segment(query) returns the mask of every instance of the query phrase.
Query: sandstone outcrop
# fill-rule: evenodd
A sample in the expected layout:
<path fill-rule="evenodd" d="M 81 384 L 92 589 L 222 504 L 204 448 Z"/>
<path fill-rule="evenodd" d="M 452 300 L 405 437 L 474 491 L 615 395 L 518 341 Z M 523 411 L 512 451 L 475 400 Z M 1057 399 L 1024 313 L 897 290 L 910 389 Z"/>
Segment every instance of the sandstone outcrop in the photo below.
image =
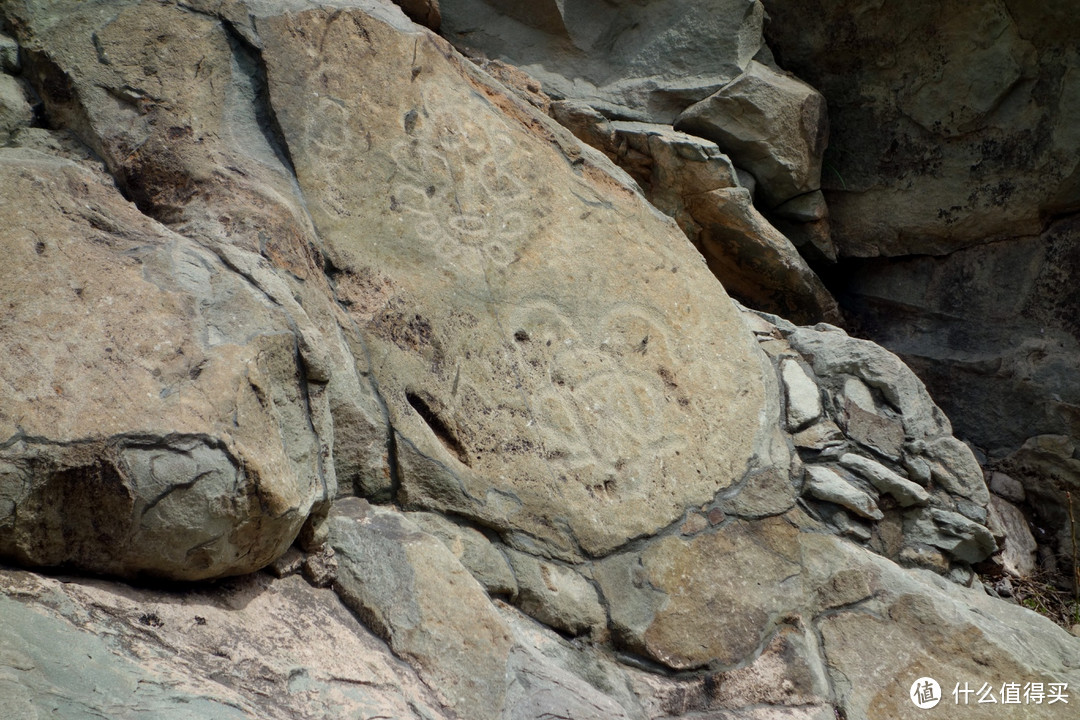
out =
<path fill-rule="evenodd" d="M 21 47 L 18 74 L 41 100 L 42 127 L 20 127 L 0 153 L 0 213 L 11 272 L 0 275 L 7 313 L 0 317 L 0 555 L 5 563 L 105 580 L 0 567 L 0 716 L 320 717 L 657 719 L 922 717 L 907 693 L 915 679 L 934 673 L 946 691 L 963 682 L 1080 684 L 1080 641 L 1029 610 L 987 595 L 972 568 L 990 556 L 1001 566 L 1023 562 L 1023 545 L 1007 543 L 1016 515 L 989 495 L 979 463 L 911 370 L 889 351 L 826 323 L 805 326 L 734 304 L 680 226 L 699 221 L 686 188 L 733 192 L 748 201 L 730 213 L 750 217 L 746 179 L 707 141 L 603 118 L 557 100 L 551 112 L 593 129 L 625 171 L 545 115 L 545 100 L 514 69 L 487 64 L 512 90 L 388 2 L 69 3 L 9 3 L 2 10 Z M 1047 437 L 1002 471 L 1018 478 L 1034 461 L 1070 469 L 1074 447 Z M 1059 705 L 1024 706 L 1024 717 L 1058 718 Z M 537 5 L 547 23 L 581 6 Z M 125 585 L 152 577 L 217 584 Z"/>

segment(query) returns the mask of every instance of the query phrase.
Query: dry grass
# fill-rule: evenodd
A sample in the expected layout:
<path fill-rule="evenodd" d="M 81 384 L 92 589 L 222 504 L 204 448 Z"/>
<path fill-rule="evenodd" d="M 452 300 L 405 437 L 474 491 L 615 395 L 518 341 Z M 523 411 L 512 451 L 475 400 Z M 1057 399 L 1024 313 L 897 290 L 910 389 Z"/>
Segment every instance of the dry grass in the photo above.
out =
<path fill-rule="evenodd" d="M 1080 622 L 1080 604 L 1075 599 L 1071 591 L 1058 589 L 1049 573 L 1038 572 L 1027 578 L 1010 577 L 1013 591 L 1013 597 L 1018 603 L 1047 617 L 1067 629 Z"/>

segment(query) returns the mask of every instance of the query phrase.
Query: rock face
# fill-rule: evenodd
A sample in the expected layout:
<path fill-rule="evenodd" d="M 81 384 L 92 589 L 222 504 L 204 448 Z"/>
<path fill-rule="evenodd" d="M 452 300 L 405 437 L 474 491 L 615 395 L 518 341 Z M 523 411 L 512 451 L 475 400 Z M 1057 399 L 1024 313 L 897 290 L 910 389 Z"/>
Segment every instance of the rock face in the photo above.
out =
<path fill-rule="evenodd" d="M 823 176 L 833 240 L 841 256 L 858 259 L 844 261 L 832 287 L 861 334 L 883 343 L 911 364 L 952 419 L 958 434 L 998 461 L 1016 451 L 1030 438 L 1048 434 L 1080 438 L 1080 388 L 1075 370 L 1080 341 L 1076 319 L 1080 301 L 1072 281 L 1078 267 L 1080 188 L 1077 123 L 1080 95 L 1080 32 L 1056 2 L 1001 0 L 976 4 L 958 2 L 920 3 L 899 8 L 852 2 L 795 2 L 767 0 L 769 40 L 779 62 L 817 87 L 829 101 L 832 137 Z M 1049 524 L 1048 509 L 1040 504 L 1031 512 Z"/>
<path fill-rule="evenodd" d="M 794 77 L 780 73 L 759 62 L 750 62 L 744 73 L 712 95 L 684 110 L 676 120 L 674 127 L 715 141 L 731 158 L 733 163 L 753 173 L 767 207 L 774 208 L 805 194 L 817 191 L 820 185 L 822 155 L 829 141 L 825 99 L 810 86 Z"/>
<path fill-rule="evenodd" d="M 0 214 L 8 219 L 4 245 L 10 263 L 21 270 L 0 275 L 0 289 L 10 306 L 0 321 L 0 372 L 9 390 L 0 411 L 0 554 L 34 565 L 72 565 L 96 572 L 125 575 L 147 574 L 176 579 L 195 579 L 255 571 L 291 545 L 315 505 L 330 499 L 337 490 L 320 466 L 320 440 L 309 424 L 294 336 L 287 317 L 248 282 L 199 245 L 146 218 L 124 200 L 101 174 L 64 159 L 31 150 L 0 150 Z"/>
<path fill-rule="evenodd" d="M 390 3 L 8 2 L 1 11 L 20 48 L 0 57 L 36 114 L 0 150 L 0 216 L 5 220 L 0 360 L 0 558 L 19 566 L 111 576 L 93 580 L 0 568 L 0 716 L 399 717 L 497 720 L 922 717 L 906 693 L 931 668 L 944 687 L 986 681 L 1080 684 L 1080 642 L 1031 612 L 985 594 L 972 569 L 990 555 L 1004 566 L 1016 515 L 990 498 L 978 462 L 914 374 L 892 353 L 825 323 L 804 327 L 733 303 L 683 231 L 705 217 L 739 226 L 746 242 L 769 230 L 753 223 L 746 177 L 711 143 L 661 128 L 608 121 L 586 107 L 549 102 L 520 71 L 492 60 L 475 65 Z M 1075 450 L 1065 438 L 1044 437 L 999 472 L 1073 471 Z M 582 15 L 584 4 L 498 5 L 543 29 Z M 547 107 L 605 150 L 592 150 L 544 114 Z M 824 220 L 814 199 L 783 211 L 808 222 Z M 151 578 L 218 583 L 132 587 L 119 581 Z M 697 209 L 698 196 L 730 191 L 739 201 Z M 713 23 L 759 12 L 757 3 L 741 3 Z M 1025 706 L 1025 717 L 1058 717 L 1057 705 Z M 690 37 L 699 27 L 679 25 L 664 42 Z M 789 299 L 814 296 L 793 281 Z"/>
<path fill-rule="evenodd" d="M 748 341 L 725 342 L 741 325 L 737 315 L 689 243 L 616 176 L 593 165 L 570 135 L 509 95 L 431 36 L 400 32 L 356 14 L 347 26 L 324 11 L 259 20 L 272 100 L 315 226 L 325 245 L 338 295 L 348 303 L 348 316 L 363 331 L 395 434 L 403 502 L 410 506 L 462 515 L 516 536 L 515 544 L 566 559 L 609 552 L 634 537 L 655 532 L 679 518 L 685 505 L 705 501 L 740 478 L 753 454 L 763 404 L 756 353 Z M 413 70 L 394 74 L 354 60 L 364 54 L 408 58 Z M 306 89 L 325 78 L 324 99 L 312 103 Z"/>
<path fill-rule="evenodd" d="M 710 95 L 743 72 L 762 45 L 762 5 L 756 0 L 662 0 L 646 4 L 623 0 L 602 3 L 547 0 L 526 4 L 503 0 L 442 0 L 443 32 L 451 42 L 519 66 L 543 83 L 548 92 L 558 97 L 581 99 L 607 113 L 627 119 L 669 123 L 687 106 Z"/>
<path fill-rule="evenodd" d="M 872 7 L 856 2 L 767 0 L 769 41 L 780 63 L 819 89 L 830 102 L 832 138 L 825 175 L 835 238 L 843 254 L 855 256 L 941 254 L 990 240 L 1039 234 L 1048 216 L 1076 208 L 1080 195 L 1075 118 L 1080 97 L 1076 28 L 1058 3 L 1003 0 L 974 4 L 955 1 Z"/>

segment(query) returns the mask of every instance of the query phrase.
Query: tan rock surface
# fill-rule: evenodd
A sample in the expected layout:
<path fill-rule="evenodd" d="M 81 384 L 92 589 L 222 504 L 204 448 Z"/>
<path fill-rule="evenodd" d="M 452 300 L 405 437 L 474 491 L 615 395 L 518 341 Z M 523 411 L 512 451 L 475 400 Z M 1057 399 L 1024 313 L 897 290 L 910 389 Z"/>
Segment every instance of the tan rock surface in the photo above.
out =
<path fill-rule="evenodd" d="M 680 232 L 605 169 L 582 155 L 578 140 L 496 86 L 430 34 L 400 32 L 361 13 L 312 12 L 258 21 L 269 73 L 270 93 L 316 227 L 337 270 L 337 293 L 350 301 L 350 316 L 369 338 L 373 367 L 397 433 L 403 498 L 410 506 L 461 513 L 508 532 L 522 532 L 549 553 L 568 557 L 609 552 L 633 537 L 651 533 L 677 519 L 688 504 L 707 500 L 741 476 L 752 453 L 762 404 L 757 357 L 729 301 Z"/>
<path fill-rule="evenodd" d="M 214 256 L 135 211 L 103 177 L 86 168 L 31 151 L 5 150 L 0 151 L 0 213 L 8 220 L 5 242 L 6 261 L 21 272 L 0 274 L 0 291 L 8 308 L 0 318 L 0 377 L 6 390 L 0 409 L 0 529 L 0 553 L 36 565 L 71 564 L 87 570 L 128 575 L 144 573 L 182 580 L 253 571 L 272 560 L 290 545 L 314 504 L 333 492 L 320 473 L 318 438 L 309 423 L 292 336 L 285 316 Z"/>

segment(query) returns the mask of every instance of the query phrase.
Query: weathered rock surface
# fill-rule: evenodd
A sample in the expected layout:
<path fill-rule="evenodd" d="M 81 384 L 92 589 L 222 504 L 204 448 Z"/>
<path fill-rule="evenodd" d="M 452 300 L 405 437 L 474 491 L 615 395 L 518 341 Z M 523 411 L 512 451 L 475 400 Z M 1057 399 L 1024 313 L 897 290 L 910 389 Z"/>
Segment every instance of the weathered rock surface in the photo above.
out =
<path fill-rule="evenodd" d="M 714 143 L 658 124 L 619 121 L 588 124 L 583 114 L 567 119 L 580 138 L 600 143 L 596 146 L 632 175 L 656 207 L 673 218 L 704 256 L 711 270 L 733 296 L 755 308 L 783 315 L 803 324 L 824 321 L 839 322 L 840 315 L 834 299 L 789 240 L 777 230 L 753 207 L 751 192 L 740 186 L 736 169 Z"/>
<path fill-rule="evenodd" d="M 817 191 L 820 187 L 822 155 L 828 143 L 828 125 L 825 99 L 810 86 L 791 75 L 778 72 L 759 62 L 752 61 L 741 75 L 709 97 L 685 109 L 674 122 L 675 128 L 712 140 L 739 166 L 752 172 L 767 208 L 775 208 L 799 196 Z"/>
<path fill-rule="evenodd" d="M 514 544 L 567 559 L 609 552 L 633 537 L 652 533 L 677 519 L 687 504 L 707 501 L 741 476 L 754 452 L 762 402 L 756 351 L 741 333 L 738 316 L 689 243 L 636 194 L 595 162 L 568 133 L 501 89 L 432 35 L 396 29 L 356 12 L 346 22 L 326 11 L 257 20 L 268 70 L 269 89 L 309 211 L 332 264 L 338 295 L 349 300 L 349 317 L 364 332 L 375 374 L 395 430 L 402 498 L 409 507 L 457 513 L 514 536 Z M 355 61 L 370 54 L 398 58 L 417 72 L 391 72 L 386 65 Z M 308 89 L 326 78 L 319 100 L 311 101 Z"/>
<path fill-rule="evenodd" d="M 1 10 L 22 45 L 20 75 L 42 98 L 46 127 L 20 128 L 0 155 L 6 250 L 18 271 L 4 276 L 0 408 L 0 548 L 6 560 L 130 576 L 200 579 L 269 565 L 272 571 L 204 586 L 141 588 L 0 569 L 0 716 L 388 717 L 537 719 L 918 717 L 909 683 L 931 671 L 948 685 L 961 682 L 1080 682 L 1080 642 L 1026 610 L 983 595 L 971 566 L 998 550 L 1002 526 L 992 517 L 976 454 L 957 439 L 920 382 L 893 354 L 827 324 L 801 328 L 777 316 L 737 310 L 674 223 L 644 201 L 629 176 L 547 118 L 537 85 L 509 66 L 466 60 L 387 1 L 336 4 L 131 2 L 7 3 Z M 749 181 L 707 142 L 604 120 L 558 101 L 552 111 L 610 138 L 639 182 L 678 205 L 694 182 L 741 193 Z M 1003 471 L 1021 477 L 1021 461 L 1071 472 L 1076 450 L 1066 438 L 1043 438 Z M 574 4 L 499 6 L 535 24 L 609 12 Z M 824 221 L 812 202 L 782 211 L 799 220 Z M 1053 717 L 1058 706 L 1025 707 L 1026 717 Z M 664 43 L 701 29 L 675 24 Z"/>
<path fill-rule="evenodd" d="M 515 64 L 542 82 L 549 93 L 557 97 L 583 100 L 609 114 L 629 119 L 671 123 L 682 109 L 716 91 L 743 72 L 762 45 L 762 5 L 755 0 L 661 0 L 644 4 L 623 0 L 601 3 L 546 0 L 526 4 L 502 0 L 441 0 L 444 35 L 458 46 Z"/>
<path fill-rule="evenodd" d="M 51 578 L 2 568 L 0 578 L 0 715 L 10 719 L 39 718 L 131 717 L 293 720 L 297 718 L 386 716 L 419 720 L 446 717 L 437 698 L 412 669 L 395 658 L 380 640 L 360 625 L 331 590 L 314 590 L 296 575 L 275 581 L 262 574 L 231 580 L 224 584 L 180 592 L 141 589 L 106 581 Z"/>
<path fill-rule="evenodd" d="M 915 258 L 873 262 L 851 269 L 851 279 L 839 293 L 845 304 L 859 315 L 860 330 L 900 355 L 924 379 L 960 434 L 999 458 L 1017 449 L 1029 437 L 1041 434 L 1064 434 L 1080 438 L 1080 380 L 1074 371 L 1080 350 L 1080 325 L 1077 321 L 1080 298 L 1071 279 L 1080 269 L 1080 223 L 1073 217 L 1055 222 L 1041 235 L 961 250 L 942 258 Z"/>
<path fill-rule="evenodd" d="M 70 565 L 95 572 L 194 579 L 249 572 L 269 563 L 292 543 L 315 504 L 326 501 L 337 490 L 320 466 L 320 441 L 309 423 L 296 347 L 286 316 L 211 253 L 138 213 L 99 172 L 34 151 L 0 149 L 0 215 L 6 218 L 5 249 L 8 264 L 21 270 L 0 275 L 0 292 L 8 305 L 0 321 L 0 375 L 6 388 L 0 420 L 0 554 L 33 565 Z"/>
<path fill-rule="evenodd" d="M 1060 3 L 1001 0 L 975 4 L 954 0 L 893 6 L 846 2 L 764 0 L 771 20 L 767 33 L 779 63 L 819 89 L 830 102 L 831 149 L 826 155 L 826 189 L 835 240 L 844 256 L 940 254 L 989 240 L 1039 234 L 1046 216 L 1077 208 L 1080 196 L 1076 117 L 1080 95 L 1080 58 L 1077 54 L 1078 30 Z"/>
<path fill-rule="evenodd" d="M 489 601 L 485 592 L 438 539 L 421 531 L 402 514 L 371 506 L 356 497 L 337 502 L 329 519 L 329 543 L 335 550 L 339 565 L 335 589 L 345 603 L 401 657 L 415 666 L 430 685 L 439 689 L 445 704 L 478 718 L 500 718 L 503 702 L 506 668 L 512 641 L 509 629 Z"/>
<path fill-rule="evenodd" d="M 1075 370 L 1080 344 L 1075 277 L 1079 263 L 1077 211 L 1080 207 L 1080 164 L 1076 116 L 1080 107 L 1080 30 L 1060 3 L 1024 0 L 921 2 L 900 7 L 852 2 L 765 0 L 771 20 L 767 33 L 779 63 L 816 86 L 830 102 L 831 148 L 825 155 L 823 179 L 834 243 L 845 261 L 832 287 L 860 333 L 898 353 L 920 375 L 953 422 L 958 435 L 1000 460 L 1037 435 L 1058 434 L 1080 439 L 1080 388 Z"/>

